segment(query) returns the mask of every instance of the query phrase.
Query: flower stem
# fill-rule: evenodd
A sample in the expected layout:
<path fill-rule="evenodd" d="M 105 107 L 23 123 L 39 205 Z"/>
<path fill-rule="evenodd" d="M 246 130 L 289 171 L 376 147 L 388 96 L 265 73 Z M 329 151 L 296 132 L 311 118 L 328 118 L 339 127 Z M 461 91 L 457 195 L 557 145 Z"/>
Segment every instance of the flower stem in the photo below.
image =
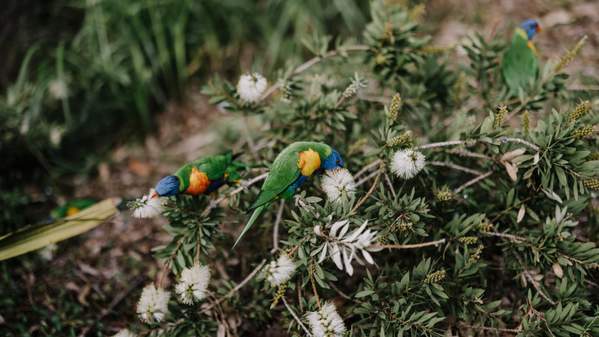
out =
<path fill-rule="evenodd" d="M 213 303 L 203 309 L 207 311 L 216 305 L 219 304 L 226 299 L 230 297 L 235 293 L 238 291 L 250 281 L 254 278 L 254 277 L 262 268 L 266 262 L 266 259 L 263 259 L 253 271 L 245 278 L 225 295 L 220 298 Z"/>
<path fill-rule="evenodd" d="M 440 239 L 440 240 L 433 241 L 420 243 L 416 244 L 393 244 L 379 245 L 375 245 L 371 246 L 371 248 L 380 249 L 414 249 L 432 246 L 436 246 L 444 243 L 448 240 L 444 239 Z"/>
<path fill-rule="evenodd" d="M 307 70 L 313 66 L 317 64 L 326 59 L 334 57 L 346 52 L 368 51 L 371 47 L 364 45 L 354 45 L 356 46 L 341 47 L 338 49 L 330 51 L 321 56 L 316 56 L 295 68 L 291 73 L 290 77 L 297 75 Z M 261 100 L 264 100 L 282 86 L 281 80 L 277 82 L 267 89 L 263 95 L 262 94 Z"/>
<path fill-rule="evenodd" d="M 485 179 L 491 175 L 492 175 L 493 171 L 489 171 L 474 178 L 468 181 L 454 190 L 454 194 L 455 192 L 456 194 L 460 192 L 464 189 Z"/>
<path fill-rule="evenodd" d="M 463 140 L 458 140 L 454 141 L 450 141 L 431 143 L 422 145 L 414 147 L 415 150 L 429 149 L 431 148 L 446 147 L 451 146 L 462 145 L 466 144 L 471 141 Z"/>
<path fill-rule="evenodd" d="M 281 298 L 285 306 L 288 311 L 300 326 L 305 331 L 307 335 L 311 337 L 312 335 L 310 332 L 302 322 L 297 315 L 291 308 L 284 297 Z"/>
<path fill-rule="evenodd" d="M 473 169 L 472 169 L 459 165 L 449 162 L 431 161 L 428 163 L 434 166 L 446 167 L 472 174 L 477 175 L 481 175 L 484 174 L 480 171 Z"/>

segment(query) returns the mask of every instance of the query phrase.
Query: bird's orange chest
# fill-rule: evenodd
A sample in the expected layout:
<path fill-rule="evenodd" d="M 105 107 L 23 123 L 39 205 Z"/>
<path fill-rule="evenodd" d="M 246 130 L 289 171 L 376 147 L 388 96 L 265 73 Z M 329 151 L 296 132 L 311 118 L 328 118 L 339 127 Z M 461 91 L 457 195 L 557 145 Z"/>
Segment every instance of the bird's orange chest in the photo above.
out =
<path fill-rule="evenodd" d="M 210 184 L 210 181 L 206 173 L 203 172 L 194 167 L 190 173 L 189 182 L 189 186 L 184 193 L 192 195 L 198 195 L 204 193 L 208 188 Z"/>
<path fill-rule="evenodd" d="M 299 153 L 299 157 L 297 165 L 300 171 L 303 176 L 310 176 L 320 167 L 321 163 L 320 157 L 318 153 L 312 149 L 308 149 Z"/>

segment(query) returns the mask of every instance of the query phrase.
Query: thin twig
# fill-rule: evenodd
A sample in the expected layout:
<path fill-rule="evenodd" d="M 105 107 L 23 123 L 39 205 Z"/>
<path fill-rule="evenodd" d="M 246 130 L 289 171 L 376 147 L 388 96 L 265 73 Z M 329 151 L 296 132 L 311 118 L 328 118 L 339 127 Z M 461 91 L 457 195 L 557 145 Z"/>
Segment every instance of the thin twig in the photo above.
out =
<path fill-rule="evenodd" d="M 473 169 L 456 164 L 449 162 L 431 161 L 428 163 L 434 166 L 446 167 L 472 174 L 477 175 L 481 175 L 484 173 L 483 172 Z"/>
<path fill-rule="evenodd" d="M 527 141 L 520 138 L 508 137 L 500 137 L 499 140 L 501 142 L 512 142 L 521 144 L 525 145 L 538 152 L 540 150 L 539 146 Z"/>
<path fill-rule="evenodd" d="M 225 300 L 230 297 L 238 291 L 250 281 L 251 281 L 256 274 L 260 271 L 266 262 L 266 259 L 263 259 L 253 271 L 244 279 L 232 289 L 225 295 L 220 298 L 210 305 L 205 308 L 206 311 L 210 309 L 216 305 L 219 304 Z"/>
<path fill-rule="evenodd" d="M 379 170 L 375 173 L 377 173 L 375 180 L 366 195 L 363 196 L 356 204 L 352 209 L 350 213 L 352 213 L 356 211 L 370 196 L 374 191 L 376 187 L 377 186 L 381 175 L 383 171 Z"/>
<path fill-rule="evenodd" d="M 314 295 L 317 301 L 317 304 L 319 308 L 321 308 L 321 304 L 320 299 L 316 286 L 316 284 L 313 273 L 315 273 L 310 268 L 309 272 L 309 276 L 313 292 Z"/>
<path fill-rule="evenodd" d="M 346 294 L 342 291 L 336 286 L 335 286 L 333 282 L 329 282 L 328 285 L 334 290 L 342 297 L 348 300 L 352 300 L 352 298 L 350 296 Z"/>
<path fill-rule="evenodd" d="M 285 202 L 286 201 L 282 200 L 281 199 L 279 208 L 276 217 L 273 229 L 273 247 L 271 251 L 271 253 L 272 253 L 276 252 L 279 248 L 279 241 L 278 237 L 279 233 L 279 225 L 282 220 L 282 218 Z"/>
<path fill-rule="evenodd" d="M 470 157 L 483 159 L 492 160 L 493 158 L 489 156 L 482 154 L 470 151 L 463 149 L 452 149 L 447 151 L 447 153 L 456 154 L 459 156 Z"/>
<path fill-rule="evenodd" d="M 374 167 L 375 167 L 381 163 L 383 161 L 380 159 L 376 159 L 376 160 L 363 167 L 363 168 L 354 175 L 354 178 L 356 178 L 363 174 L 367 171 Z"/>
<path fill-rule="evenodd" d="M 300 65 L 292 71 L 290 77 L 297 75 L 307 70 L 313 66 L 319 63 L 323 60 L 333 57 L 345 52 L 366 51 L 370 49 L 368 46 L 362 45 L 356 45 L 354 46 L 342 47 L 336 50 L 329 51 L 322 56 L 316 56 L 311 59 Z M 267 89 L 263 95 L 262 94 L 261 100 L 264 100 L 282 86 L 282 81 L 278 81 Z"/>
<path fill-rule="evenodd" d="M 397 196 L 395 189 L 387 173 L 385 171 L 384 175 L 386 182 L 388 186 L 391 191 L 394 198 L 398 197 Z"/>
<path fill-rule="evenodd" d="M 489 171 L 470 180 L 465 183 L 454 190 L 454 194 L 455 192 L 456 194 L 460 192 L 464 189 L 470 186 L 479 182 L 480 181 L 485 179 L 491 175 L 492 175 L 493 171 Z"/>
<path fill-rule="evenodd" d="M 483 326 L 477 326 L 471 325 L 461 322 L 458 324 L 463 327 L 478 330 L 490 331 L 499 332 L 505 332 L 514 333 L 516 334 L 522 332 L 521 328 L 514 329 L 506 328 L 499 328 Z"/>
<path fill-rule="evenodd" d="M 256 160 L 258 159 L 258 153 L 257 155 L 256 145 L 253 140 L 249 129 L 249 122 L 247 116 L 243 115 L 243 130 L 244 136 L 248 145 L 248 147 L 253 158 Z"/>
<path fill-rule="evenodd" d="M 307 335 L 311 337 L 312 335 L 310 332 L 301 321 L 299 318 L 291 308 L 284 297 L 281 298 L 286 308 L 299 325 L 300 325 Z M 300 288 L 302 287 L 298 287 L 298 289 Z"/>
<path fill-rule="evenodd" d="M 556 305 L 556 302 L 554 301 L 547 295 L 541 290 L 539 283 L 535 280 L 534 279 L 528 270 L 524 270 L 523 273 L 527 279 L 531 282 L 533 286 L 541 296 L 542 297 L 546 300 L 552 305 Z"/>
<path fill-rule="evenodd" d="M 369 180 L 375 177 L 380 174 L 380 169 L 379 171 L 375 171 L 369 174 L 369 175 L 357 182 L 355 186 L 358 187 L 360 186 Z"/>
<path fill-rule="evenodd" d="M 445 147 L 450 146 L 463 145 L 467 144 L 473 141 L 461 140 L 458 140 L 454 141 L 450 141 L 431 143 L 422 145 L 414 147 L 415 150 L 429 149 L 432 148 Z"/>
<path fill-rule="evenodd" d="M 496 232 L 481 232 L 485 235 L 503 238 L 515 242 L 525 242 L 529 241 L 526 238 L 518 236 L 512 234 Z"/>
<path fill-rule="evenodd" d="M 440 239 L 440 240 L 433 241 L 420 243 L 416 244 L 395 244 L 375 245 L 371 246 L 371 248 L 376 249 L 414 249 L 432 246 L 437 246 L 446 242 L 448 240 L 444 239 Z"/>
<path fill-rule="evenodd" d="M 242 182 L 240 187 L 237 188 L 227 195 L 220 198 L 210 203 L 207 208 L 203 211 L 202 216 L 208 215 L 210 211 L 223 201 L 241 192 L 245 189 L 260 181 L 264 180 L 268 176 L 268 172 L 255 177 L 250 180 L 246 182 Z"/>

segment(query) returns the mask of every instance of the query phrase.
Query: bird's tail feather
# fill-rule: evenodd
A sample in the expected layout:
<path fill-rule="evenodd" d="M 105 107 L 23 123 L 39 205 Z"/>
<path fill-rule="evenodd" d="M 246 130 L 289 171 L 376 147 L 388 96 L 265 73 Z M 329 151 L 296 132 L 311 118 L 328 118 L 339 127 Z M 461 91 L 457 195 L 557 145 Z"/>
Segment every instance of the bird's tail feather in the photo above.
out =
<path fill-rule="evenodd" d="M 241 239 L 252 226 L 263 211 L 266 208 L 267 204 L 265 204 L 260 206 L 255 209 L 254 210 L 250 218 L 242 230 L 233 246 L 233 250 L 234 249 Z"/>

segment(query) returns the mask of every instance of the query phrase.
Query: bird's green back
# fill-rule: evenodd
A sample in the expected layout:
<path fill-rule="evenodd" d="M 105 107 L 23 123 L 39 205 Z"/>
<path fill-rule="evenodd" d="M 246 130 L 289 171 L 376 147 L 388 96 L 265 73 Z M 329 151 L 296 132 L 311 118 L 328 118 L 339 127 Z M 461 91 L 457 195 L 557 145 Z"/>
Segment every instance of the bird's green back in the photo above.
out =
<path fill-rule="evenodd" d="M 299 153 L 311 149 L 317 151 L 322 161 L 331 154 L 332 150 L 327 144 L 315 142 L 295 142 L 286 147 L 275 159 L 270 169 L 269 174 L 262 187 L 259 196 L 250 209 L 254 209 L 273 200 L 287 189 L 300 175 L 300 171 L 298 167 Z"/>
<path fill-rule="evenodd" d="M 510 46 L 504 56 L 501 67 L 502 75 L 509 89 L 511 94 L 517 94 L 519 90 L 527 88 L 531 82 L 537 77 L 539 70 L 539 65 L 536 53 L 529 41 L 526 32 L 519 27 L 514 34 Z"/>
<path fill-rule="evenodd" d="M 213 181 L 222 178 L 228 166 L 232 161 L 232 157 L 231 153 L 225 153 L 225 154 L 210 156 L 198 159 L 187 164 L 178 169 L 175 174 L 180 180 L 180 191 L 184 191 L 188 188 L 190 175 L 194 167 L 200 171 L 205 173 L 211 181 Z"/>

